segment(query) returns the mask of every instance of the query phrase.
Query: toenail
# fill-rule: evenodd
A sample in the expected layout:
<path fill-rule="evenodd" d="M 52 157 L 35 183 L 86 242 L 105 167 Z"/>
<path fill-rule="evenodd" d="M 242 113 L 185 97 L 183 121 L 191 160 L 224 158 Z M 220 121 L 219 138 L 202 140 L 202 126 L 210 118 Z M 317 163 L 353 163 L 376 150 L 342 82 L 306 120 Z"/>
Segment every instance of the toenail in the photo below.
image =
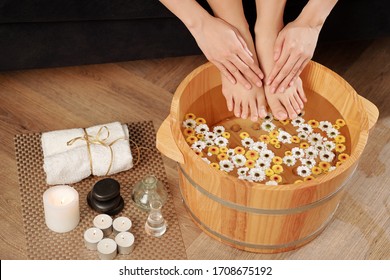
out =
<path fill-rule="evenodd" d="M 279 113 L 278 116 L 279 119 L 284 119 L 288 116 L 284 113 Z"/>

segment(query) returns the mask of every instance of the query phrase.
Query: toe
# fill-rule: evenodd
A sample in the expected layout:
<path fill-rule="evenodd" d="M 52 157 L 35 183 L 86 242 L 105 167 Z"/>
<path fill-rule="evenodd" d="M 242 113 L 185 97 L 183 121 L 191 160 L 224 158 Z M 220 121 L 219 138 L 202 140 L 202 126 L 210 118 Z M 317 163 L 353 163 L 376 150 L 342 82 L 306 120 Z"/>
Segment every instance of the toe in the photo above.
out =
<path fill-rule="evenodd" d="M 268 104 L 272 113 L 276 118 L 280 120 L 284 120 L 288 117 L 287 112 L 285 108 L 276 94 L 272 97 L 272 95 L 269 99 L 267 95 L 267 98 Z"/>

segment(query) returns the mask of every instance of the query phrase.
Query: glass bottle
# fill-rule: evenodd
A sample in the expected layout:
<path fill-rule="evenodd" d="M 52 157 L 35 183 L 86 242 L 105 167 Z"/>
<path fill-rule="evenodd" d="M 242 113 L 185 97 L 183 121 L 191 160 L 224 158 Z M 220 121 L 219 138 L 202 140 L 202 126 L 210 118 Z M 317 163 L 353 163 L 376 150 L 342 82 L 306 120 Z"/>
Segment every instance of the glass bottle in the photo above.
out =
<path fill-rule="evenodd" d="M 156 237 L 160 237 L 165 233 L 167 228 L 167 224 L 161 213 L 162 204 L 160 200 L 154 200 L 150 202 L 150 212 L 148 216 L 147 220 L 145 224 L 145 230 L 148 235 Z"/>
<path fill-rule="evenodd" d="M 168 193 L 163 184 L 153 175 L 147 175 L 140 181 L 135 184 L 132 194 L 132 198 L 136 205 L 141 209 L 146 211 L 150 211 L 150 202 L 156 200 L 161 201 L 161 204 L 164 205 L 168 197 Z"/>

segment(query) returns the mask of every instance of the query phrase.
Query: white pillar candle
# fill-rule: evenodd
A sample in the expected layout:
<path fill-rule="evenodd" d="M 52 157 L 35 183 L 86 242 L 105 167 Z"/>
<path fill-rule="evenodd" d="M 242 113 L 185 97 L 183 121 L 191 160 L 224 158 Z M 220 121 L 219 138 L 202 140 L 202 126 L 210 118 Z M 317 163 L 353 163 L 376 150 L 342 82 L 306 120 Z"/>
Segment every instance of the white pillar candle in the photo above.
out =
<path fill-rule="evenodd" d="M 115 242 L 116 242 L 118 246 L 118 250 L 119 254 L 129 254 L 133 251 L 134 247 L 134 236 L 132 233 L 128 232 L 120 232 L 115 238 Z"/>
<path fill-rule="evenodd" d="M 74 229 L 78 224 L 80 219 L 79 204 L 79 194 L 74 188 L 67 185 L 59 185 L 50 188 L 45 191 L 43 195 L 44 212 L 45 216 L 45 222 L 49 229 L 56 232 L 62 233 L 70 231 Z"/>
<path fill-rule="evenodd" d="M 96 227 L 102 230 L 105 238 L 106 237 L 109 236 L 112 232 L 112 219 L 109 215 L 105 214 L 102 214 L 98 215 L 94 218 L 93 223 L 94 227 Z"/>
<path fill-rule="evenodd" d="M 84 241 L 86 248 L 88 248 L 90 250 L 97 250 L 97 245 L 103 238 L 103 231 L 100 229 L 95 227 L 87 229 L 84 233 Z"/>
<path fill-rule="evenodd" d="M 116 235 L 121 232 L 125 232 L 130 231 L 132 224 L 131 220 L 129 218 L 125 217 L 117 217 L 113 222 L 113 229 L 114 235 Z"/>
<path fill-rule="evenodd" d="M 100 259 L 103 260 L 111 260 L 115 258 L 117 254 L 117 243 L 112 239 L 108 238 L 104 238 L 98 243 L 97 248 L 98 254 Z"/>

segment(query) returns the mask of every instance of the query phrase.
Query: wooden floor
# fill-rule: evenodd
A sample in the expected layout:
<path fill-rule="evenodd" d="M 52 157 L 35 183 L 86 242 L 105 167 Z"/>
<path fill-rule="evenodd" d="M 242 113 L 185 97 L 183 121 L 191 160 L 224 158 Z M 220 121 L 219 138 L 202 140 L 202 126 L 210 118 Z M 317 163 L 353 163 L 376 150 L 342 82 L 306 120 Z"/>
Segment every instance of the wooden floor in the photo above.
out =
<path fill-rule="evenodd" d="M 0 188 L 0 259 L 26 259 L 26 242 L 24 234 L 13 139 L 14 135 L 19 133 L 36 132 L 77 127 L 87 127 L 92 125 L 114 121 L 127 122 L 146 120 L 153 120 L 156 130 L 168 114 L 172 95 L 181 80 L 193 69 L 206 61 L 203 56 L 186 57 L 138 61 L 100 65 L 8 72 L 0 72 L 0 177 L 2 182 Z M 183 207 L 178 189 L 178 179 L 175 163 L 164 157 L 167 173 L 175 198 L 175 204 L 187 253 L 188 259 L 390 259 L 390 162 L 390 108 L 390 37 L 360 42 L 331 43 L 319 45 L 315 55 L 315 60 L 334 70 L 349 82 L 359 93 L 377 105 L 380 111 L 380 117 L 370 137 L 357 171 L 348 184 L 343 200 L 332 223 L 318 238 L 302 248 L 286 253 L 269 255 L 248 253 L 234 249 L 213 240 L 194 225 Z"/>

